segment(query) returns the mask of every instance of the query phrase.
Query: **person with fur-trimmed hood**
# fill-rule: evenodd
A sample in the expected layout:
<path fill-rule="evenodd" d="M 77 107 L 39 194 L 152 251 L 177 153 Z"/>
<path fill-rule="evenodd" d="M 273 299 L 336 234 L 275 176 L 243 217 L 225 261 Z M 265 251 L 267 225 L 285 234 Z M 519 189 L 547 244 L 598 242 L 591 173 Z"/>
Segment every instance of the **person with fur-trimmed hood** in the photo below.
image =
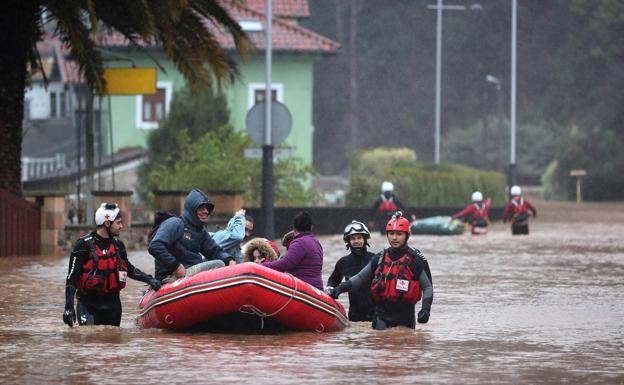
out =
<path fill-rule="evenodd" d="M 274 242 L 264 238 L 253 238 L 243 246 L 242 253 L 242 262 L 252 262 L 261 263 L 267 261 L 273 261 L 279 258 L 280 254 L 280 251 L 278 247 Z"/>

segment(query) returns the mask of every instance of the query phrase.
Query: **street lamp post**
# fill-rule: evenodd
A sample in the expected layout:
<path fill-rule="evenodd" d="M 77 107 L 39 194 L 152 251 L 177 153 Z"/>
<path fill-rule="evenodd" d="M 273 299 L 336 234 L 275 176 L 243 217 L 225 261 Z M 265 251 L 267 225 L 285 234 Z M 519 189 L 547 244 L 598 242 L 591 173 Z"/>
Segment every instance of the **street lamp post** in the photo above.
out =
<path fill-rule="evenodd" d="M 480 4 L 476 3 L 468 7 L 464 5 L 443 5 L 443 0 L 438 0 L 436 5 L 431 4 L 426 7 L 429 9 L 434 9 L 437 11 L 436 24 L 436 68 L 435 87 L 436 91 L 435 100 L 435 143 L 434 160 L 435 164 L 440 164 L 440 147 L 441 125 L 441 77 L 442 55 L 442 24 L 443 10 L 457 10 L 466 11 L 464 10 L 478 11 L 482 10 L 482 6 Z"/>
<path fill-rule="evenodd" d="M 511 101 L 510 124 L 511 128 L 510 149 L 509 181 L 508 182 L 510 187 L 516 184 L 516 63 L 517 55 L 516 57 L 517 37 L 517 0 L 512 0 L 512 17 L 511 40 Z"/>
<path fill-rule="evenodd" d="M 441 41 L 442 43 L 442 20 L 443 2 L 442 0 L 438 0 L 437 6 L 436 43 L 436 85 L 435 108 L 435 151 L 434 160 L 435 164 L 440 164 L 440 153 L 441 109 L 441 74 L 442 52 Z"/>

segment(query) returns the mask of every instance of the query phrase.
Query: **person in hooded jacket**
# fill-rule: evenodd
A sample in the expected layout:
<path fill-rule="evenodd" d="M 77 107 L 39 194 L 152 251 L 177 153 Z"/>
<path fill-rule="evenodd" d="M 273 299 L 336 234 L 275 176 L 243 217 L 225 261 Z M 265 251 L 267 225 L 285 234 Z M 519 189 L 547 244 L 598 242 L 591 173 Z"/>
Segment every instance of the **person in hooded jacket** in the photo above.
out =
<path fill-rule="evenodd" d="M 370 288 L 374 306 L 374 314 L 372 322 L 372 327 L 377 330 L 383 330 L 389 327 L 402 326 L 414 329 L 416 324 L 415 305 L 422 299 L 422 304 L 417 319 L 419 323 L 428 323 L 433 299 L 433 287 L 428 262 L 419 250 L 409 247 L 407 243 L 410 232 L 410 222 L 402 216 L 402 212 L 397 212 L 388 222 L 386 226 L 386 233 L 390 247 L 373 257 L 368 265 L 363 268 L 359 273 L 330 291 L 329 295 L 336 299 L 343 292 L 356 290 L 372 281 Z"/>
<path fill-rule="evenodd" d="M 236 263 L 233 257 L 226 253 L 212 238 L 205 228 L 204 224 L 214 209 L 214 204 L 210 201 L 205 193 L 199 189 L 194 189 L 186 196 L 183 215 L 179 217 L 172 217 L 161 223 L 149 244 L 148 250 L 155 260 L 155 274 L 158 279 L 169 280 L 194 274 L 200 271 L 212 269 Z"/>
<path fill-rule="evenodd" d="M 76 242 L 69 259 L 69 265 L 65 293 L 65 309 L 63 315 L 63 321 L 71 328 L 77 320 L 79 325 L 107 325 L 120 326 L 122 311 L 122 304 L 120 298 L 120 292 L 126 285 L 126 277 L 147 283 L 153 290 L 157 290 L 163 285 L 160 281 L 143 272 L 131 264 L 128 258 L 124 243 L 117 238 L 120 234 L 123 227 L 121 212 L 117 204 L 102 203 L 95 213 L 96 230 L 81 238 Z M 77 306 L 74 310 L 74 297 L 77 297 Z"/>
<path fill-rule="evenodd" d="M 395 212 L 400 210 L 400 211 L 405 212 L 405 208 L 394 192 L 394 186 L 392 182 L 384 181 L 381 186 L 381 195 L 374 201 L 372 209 L 371 217 L 374 218 L 374 222 L 370 222 L 369 225 L 374 225 L 380 232 L 383 236 L 385 233 L 385 225 Z"/>
<path fill-rule="evenodd" d="M 265 238 L 253 238 L 244 245 L 242 249 L 242 262 L 251 262 L 260 263 L 277 260 L 281 253 L 276 243 Z"/>
<path fill-rule="evenodd" d="M 334 269 L 328 279 L 326 290 L 330 292 L 333 288 L 338 286 L 344 279 L 348 280 L 368 265 L 374 254 L 368 251 L 370 235 L 368 228 L 361 222 L 354 220 L 346 226 L 343 235 L 343 239 L 346 245 L 347 250 L 351 251 L 349 254 L 339 259 L 335 265 Z M 358 290 L 351 290 L 349 293 L 349 304 L 348 317 L 350 321 L 371 321 L 373 316 L 374 311 L 370 288 L 372 281 L 372 276 L 370 281 L 362 284 Z"/>
<path fill-rule="evenodd" d="M 211 233 L 211 236 L 219 246 L 235 259 L 236 263 L 243 263 L 243 257 L 241 251 L 241 245 L 249 239 L 253 231 L 254 225 L 253 217 L 246 215 L 246 210 L 240 208 L 228 222 L 224 229 Z"/>

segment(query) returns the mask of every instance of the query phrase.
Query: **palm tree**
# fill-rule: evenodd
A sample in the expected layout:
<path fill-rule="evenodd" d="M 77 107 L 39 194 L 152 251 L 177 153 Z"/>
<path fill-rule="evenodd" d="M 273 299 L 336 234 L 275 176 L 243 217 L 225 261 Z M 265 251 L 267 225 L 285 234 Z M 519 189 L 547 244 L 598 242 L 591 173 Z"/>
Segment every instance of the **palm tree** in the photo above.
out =
<path fill-rule="evenodd" d="M 238 73 L 235 62 L 217 40 L 216 28 L 222 28 L 230 34 L 239 52 L 244 55 L 247 49 L 248 40 L 238 23 L 228 13 L 223 0 L 5 0 L 0 7 L 0 187 L 17 194 L 21 194 L 21 152 L 24 91 L 29 74 L 41 68 L 41 64 L 36 45 L 43 35 L 46 23 L 56 24 L 56 33 L 78 64 L 88 86 L 97 92 L 105 88 L 102 57 L 93 37 L 102 29 L 113 29 L 121 33 L 137 48 L 146 43 L 161 46 L 167 57 L 171 60 L 193 88 L 198 89 L 209 87 L 213 78 L 217 81 L 232 81 Z"/>

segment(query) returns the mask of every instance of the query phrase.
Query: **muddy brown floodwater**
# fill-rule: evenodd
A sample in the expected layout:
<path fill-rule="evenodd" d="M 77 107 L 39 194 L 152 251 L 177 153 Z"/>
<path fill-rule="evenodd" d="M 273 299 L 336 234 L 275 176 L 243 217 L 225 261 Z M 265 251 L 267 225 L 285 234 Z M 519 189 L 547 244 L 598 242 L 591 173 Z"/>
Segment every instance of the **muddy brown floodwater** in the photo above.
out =
<path fill-rule="evenodd" d="M 67 258 L 5 258 L 0 261 L 0 384 L 195 384 L 248 382 L 255 384 L 403 384 L 426 383 L 438 384 L 507 383 L 555 384 L 624 383 L 624 204 L 538 204 L 538 218 L 531 222 L 531 235 L 512 237 L 508 227 L 496 222 L 487 236 L 412 236 L 410 242 L 429 258 L 436 292 L 430 322 L 415 329 L 397 328 L 381 332 L 371 330 L 368 323 L 353 323 L 343 331 L 323 334 L 294 332 L 277 335 L 237 335 L 202 333 L 191 334 L 139 329 L 133 323 L 142 286 L 133 280 L 122 293 L 124 313 L 121 327 L 66 327 L 62 322 Z M 340 235 L 319 237 L 326 252 L 323 275 L 327 278 L 336 260 L 345 253 Z M 153 271 L 152 258 L 145 252 L 131 252 L 130 260 L 145 271 Z M 385 246 L 385 239 L 375 233 L 372 249 L 376 251 Z M 339 299 L 348 306 L 346 294 Z"/>

